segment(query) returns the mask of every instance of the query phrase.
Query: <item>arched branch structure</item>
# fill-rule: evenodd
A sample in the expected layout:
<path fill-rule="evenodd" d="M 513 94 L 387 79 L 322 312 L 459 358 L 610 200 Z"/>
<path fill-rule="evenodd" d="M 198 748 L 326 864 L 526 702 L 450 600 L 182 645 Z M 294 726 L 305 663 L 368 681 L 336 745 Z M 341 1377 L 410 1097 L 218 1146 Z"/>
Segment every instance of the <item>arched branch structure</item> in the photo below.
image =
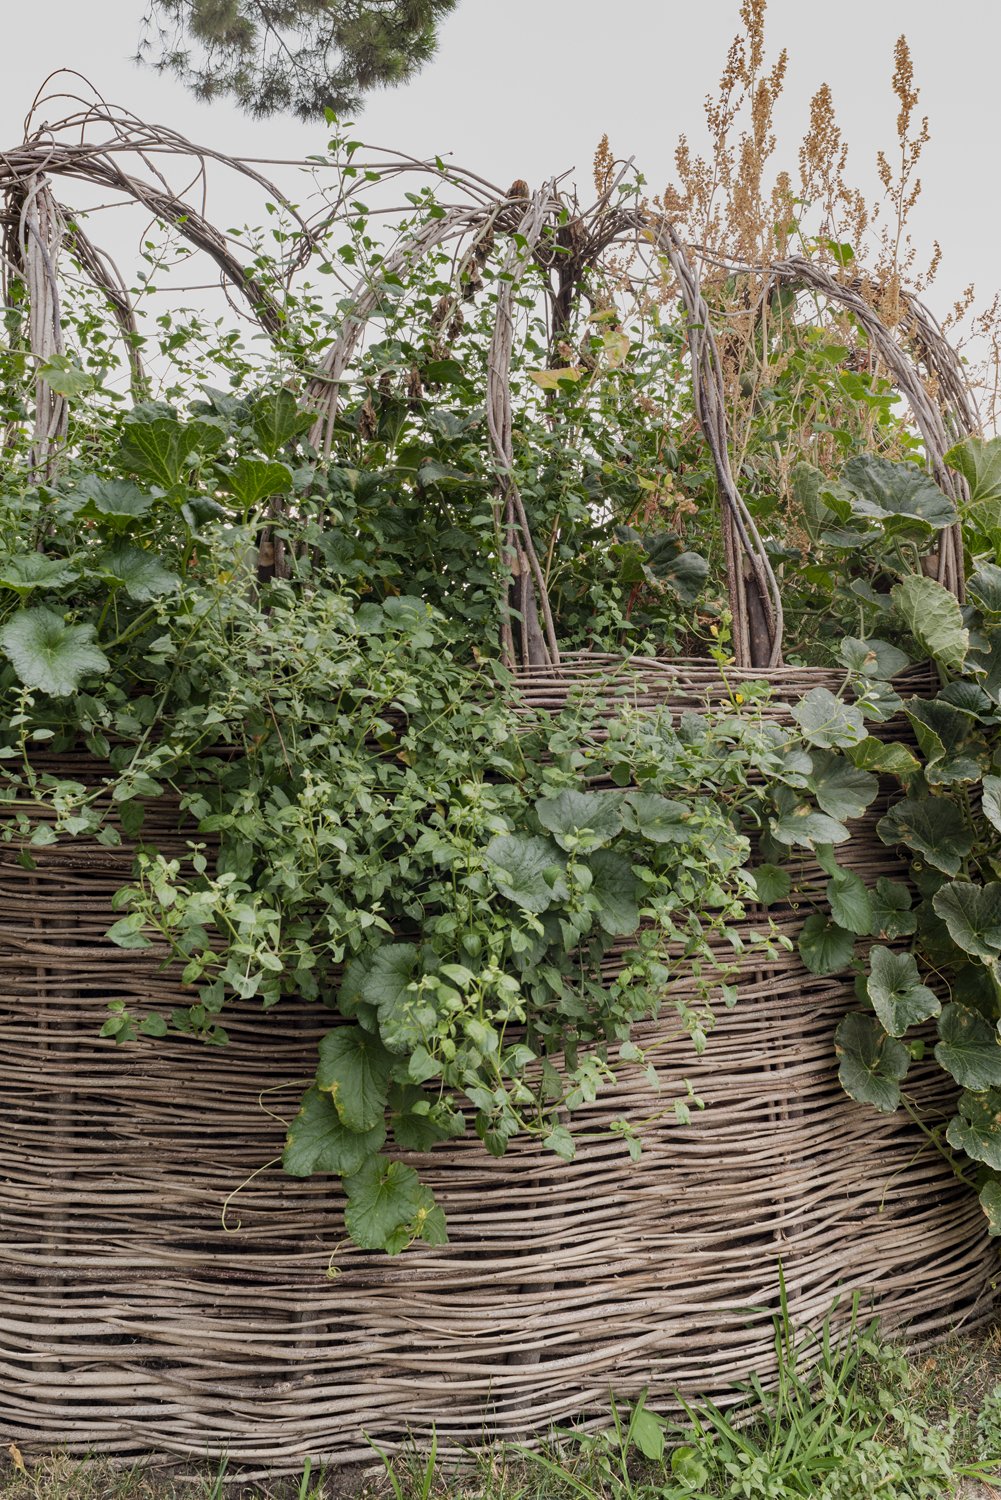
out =
<path fill-rule="evenodd" d="M 413 224 L 342 301 L 335 337 L 317 365 L 298 351 L 304 403 L 317 416 L 309 438 L 322 454 L 332 452 L 341 393 L 390 277 L 401 279 L 444 246 L 454 246 L 458 277 L 500 244 L 488 369 L 487 422 L 495 474 L 495 542 L 511 573 L 500 624 L 502 654 L 508 662 L 559 667 L 559 646 L 543 570 L 516 477 L 511 383 L 518 291 L 533 264 L 544 274 L 555 342 L 594 269 L 614 246 L 641 247 L 669 272 L 685 309 L 695 413 L 715 468 L 737 663 L 767 668 L 781 663 L 783 619 L 781 593 L 763 540 L 740 491 L 731 460 L 730 417 L 720 352 L 700 278 L 703 270 L 753 279 L 764 297 L 774 287 L 791 287 L 844 309 L 854 319 L 912 412 L 937 483 L 960 504 L 966 496 L 964 482 L 943 460 L 953 442 L 980 429 L 975 406 L 957 357 L 930 313 L 916 298 L 906 299 L 903 320 L 891 331 L 864 294 L 864 287 L 800 256 L 755 265 L 720 259 L 683 241 L 673 223 L 610 185 L 587 210 L 554 179 L 532 193 L 520 182 L 506 193 L 466 170 L 363 149 L 352 157 L 352 173 L 376 174 L 382 184 L 418 177 L 462 196 L 460 202 L 406 210 Z M 37 371 L 63 351 L 58 264 L 65 250 L 105 298 L 125 342 L 135 394 L 146 393 L 135 312 L 122 275 L 55 198 L 53 183 L 82 181 L 142 207 L 215 263 L 223 286 L 237 294 L 263 331 L 280 345 L 286 328 L 280 296 L 349 211 L 350 192 L 344 182 L 321 214 L 310 222 L 257 166 L 192 144 L 174 132 L 103 105 L 83 105 L 55 127 L 41 126 L 0 158 L 0 210 L 5 288 L 16 276 L 26 287 L 30 307 L 29 340 Z M 241 173 L 287 213 L 296 230 L 281 272 L 267 286 L 206 215 L 206 166 L 211 160 Z M 50 474 L 66 427 L 66 402 L 37 375 L 31 462 Z M 959 597 L 963 590 L 962 545 L 958 525 L 941 536 L 937 576 Z M 172 188 L 162 168 L 168 162 L 186 164 L 192 175 L 183 191 Z M 279 163 L 333 174 L 334 165 Z M 197 186 L 203 202 L 190 202 Z"/>

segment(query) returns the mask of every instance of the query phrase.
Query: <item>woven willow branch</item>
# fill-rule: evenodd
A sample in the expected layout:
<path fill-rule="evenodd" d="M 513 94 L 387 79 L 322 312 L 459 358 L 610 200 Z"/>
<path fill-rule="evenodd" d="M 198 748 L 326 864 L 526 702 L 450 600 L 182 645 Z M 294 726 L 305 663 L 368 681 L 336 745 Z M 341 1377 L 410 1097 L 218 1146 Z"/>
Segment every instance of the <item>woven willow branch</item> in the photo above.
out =
<path fill-rule="evenodd" d="M 686 308 L 696 414 L 715 467 L 737 664 L 774 667 L 782 661 L 783 600 L 765 545 L 738 488 L 730 460 L 726 388 L 709 309 L 701 291 L 699 265 L 808 291 L 851 312 L 914 414 L 936 482 L 959 503 L 966 498 L 965 482 L 944 463 L 945 452 L 957 439 L 980 430 L 976 407 L 958 358 L 927 308 L 911 297 L 898 333 L 889 328 L 862 294 L 861 280 L 848 284 L 801 256 L 759 265 L 719 259 L 698 246 L 685 246 L 671 221 L 638 205 L 613 206 L 614 183 L 585 211 L 555 178 L 532 194 L 521 184 L 505 193 L 471 171 L 381 152 L 352 157 L 352 165 L 387 182 L 419 173 L 465 197 L 408 233 L 351 290 L 339 332 L 319 365 L 306 371 L 304 401 L 318 415 L 309 435 L 316 450 L 331 454 L 342 385 L 371 319 L 378 314 L 387 277 L 404 275 L 446 244 L 468 247 L 456 260 L 460 275 L 478 246 L 498 233 L 510 236 L 497 285 L 487 391 L 487 422 L 497 475 L 495 518 L 497 543 L 512 571 L 500 622 L 502 655 L 512 664 L 558 667 L 561 658 L 544 574 L 514 474 L 511 379 L 517 289 L 533 260 L 557 279 L 549 288 L 554 333 L 564 325 L 586 274 L 610 248 L 621 243 L 641 244 L 669 265 Z M 142 205 L 216 263 L 223 283 L 243 297 L 257 323 L 277 342 L 283 335 L 283 309 L 205 215 L 206 164 L 213 160 L 243 174 L 292 217 L 299 231 L 281 274 L 287 287 L 347 210 L 348 190 L 343 183 L 332 207 L 311 224 L 255 164 L 191 143 L 176 133 L 102 104 L 82 106 L 55 127 L 45 126 L 0 158 L 0 222 L 5 230 L 4 272 L 23 276 L 30 297 L 30 349 L 40 365 L 62 352 L 57 265 L 62 244 L 108 301 L 126 343 L 134 393 L 145 391 L 145 376 L 135 344 L 136 318 L 124 281 L 109 258 L 59 208 L 48 184 L 58 178 L 85 181 Z M 39 379 L 31 460 L 49 474 L 66 429 L 66 402 Z M 958 526 L 941 535 L 938 576 L 960 599 L 963 594 L 962 544 Z M 190 163 L 193 176 L 183 193 L 172 189 L 158 163 L 168 160 Z M 122 164 L 134 157 L 146 171 L 142 177 Z M 194 186 L 201 186 L 201 207 L 189 202 Z M 272 163 L 322 169 L 318 163 Z"/>

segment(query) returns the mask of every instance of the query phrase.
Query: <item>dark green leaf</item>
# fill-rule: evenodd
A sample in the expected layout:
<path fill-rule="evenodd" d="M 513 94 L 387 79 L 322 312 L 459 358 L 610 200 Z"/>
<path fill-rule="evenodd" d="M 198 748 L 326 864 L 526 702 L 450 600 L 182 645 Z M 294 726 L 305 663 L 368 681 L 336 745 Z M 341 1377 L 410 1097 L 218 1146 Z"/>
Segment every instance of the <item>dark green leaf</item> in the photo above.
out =
<path fill-rule="evenodd" d="M 10 557 L 0 562 L 0 586 L 9 589 L 23 599 L 37 589 L 53 591 L 73 581 L 77 574 L 72 562 L 63 558 L 49 557 L 38 550 Z"/>
<path fill-rule="evenodd" d="M 416 1171 L 398 1162 L 377 1155 L 365 1163 L 359 1171 L 345 1180 L 348 1201 L 345 1213 L 345 1225 L 353 1241 L 362 1248 L 399 1253 L 409 1241 L 411 1228 L 422 1205 L 423 1193 Z"/>
<path fill-rule="evenodd" d="M 992 1178 L 981 1189 L 979 1200 L 982 1208 L 988 1219 L 989 1233 L 993 1236 L 1001 1235 L 1001 1183 L 996 1178 Z"/>
<path fill-rule="evenodd" d="M 1001 568 L 994 563 L 981 562 L 967 581 L 967 597 L 984 615 L 994 618 L 1001 616 Z"/>
<path fill-rule="evenodd" d="M 165 569 L 155 555 L 136 547 L 118 546 L 99 557 L 98 564 L 104 576 L 112 587 L 123 587 L 130 597 L 139 602 L 148 602 L 155 598 L 178 591 L 181 579 Z"/>
<path fill-rule="evenodd" d="M 869 954 L 870 970 L 867 982 L 867 993 L 882 1026 L 889 1035 L 899 1038 L 912 1026 L 940 1013 L 941 1005 L 936 995 L 920 981 L 917 964 L 912 954 L 894 952 L 884 947 L 874 946 Z"/>
<path fill-rule="evenodd" d="M 626 826 L 639 833 L 648 840 L 655 843 L 684 842 L 691 836 L 686 825 L 692 810 L 687 804 L 666 798 L 658 794 L 634 791 L 627 794 L 622 809 Z"/>
<path fill-rule="evenodd" d="M 893 601 L 904 624 L 924 651 L 948 671 L 959 672 L 963 666 L 969 646 L 969 635 L 964 625 L 960 606 L 954 595 L 940 583 L 923 575 L 912 574 L 891 589 Z"/>
<path fill-rule="evenodd" d="M 910 665 L 910 658 L 897 647 L 883 640 L 877 639 L 862 640 L 858 638 L 847 637 L 842 640 L 838 654 L 838 660 L 851 671 L 867 678 L 888 680 L 902 672 Z"/>
<path fill-rule="evenodd" d="M 890 941 L 914 933 L 917 926 L 916 914 L 911 910 L 912 902 L 911 892 L 907 886 L 884 877 L 879 877 L 871 894 L 873 914 L 872 935 Z"/>
<path fill-rule="evenodd" d="M 609 843 L 623 828 L 622 794 L 618 792 L 584 792 L 565 790 L 552 797 L 546 797 L 536 801 L 535 808 L 540 824 L 551 833 L 562 848 L 579 852 L 594 849 Z"/>
<path fill-rule="evenodd" d="M 987 820 L 997 831 L 1001 832 L 1001 778 L 994 776 L 984 776 L 983 782 L 982 811 Z"/>
<path fill-rule="evenodd" d="M 840 822 L 861 817 L 878 793 L 879 783 L 875 776 L 854 766 L 843 755 L 816 749 L 812 754 L 813 768 L 808 784 L 823 811 Z"/>
<path fill-rule="evenodd" d="M 322 1038 L 319 1045 L 318 1088 L 331 1095 L 340 1119 L 349 1130 L 363 1132 L 373 1129 L 383 1119 L 387 1098 L 390 1072 L 394 1059 L 378 1039 L 356 1026 L 340 1026 Z"/>
<path fill-rule="evenodd" d="M 225 472 L 224 485 L 246 512 L 252 510 L 264 500 L 278 494 L 288 493 L 292 485 L 292 473 L 285 464 L 245 457 L 241 457 Z"/>
<path fill-rule="evenodd" d="M 856 707 L 844 703 L 826 688 L 816 686 L 791 711 L 807 740 L 812 744 L 829 749 L 854 745 L 866 737 L 862 714 Z"/>
<path fill-rule="evenodd" d="M 603 930 L 611 935 L 630 936 L 639 925 L 639 911 L 638 907 L 639 883 L 626 860 L 608 850 L 598 850 L 587 860 L 593 876 L 592 891 L 599 901 L 598 920 Z"/>
<path fill-rule="evenodd" d="M 808 917 L 799 935 L 798 949 L 804 965 L 815 975 L 824 976 L 844 971 L 850 964 L 854 954 L 855 936 L 822 913 L 817 912 Z"/>
<path fill-rule="evenodd" d="M 252 410 L 252 421 L 259 445 L 264 453 L 273 458 L 280 454 L 285 447 L 312 424 L 313 414 L 304 412 L 291 392 L 285 389 L 279 389 L 254 402 Z"/>
<path fill-rule="evenodd" d="M 856 935 L 868 936 L 871 930 L 873 915 L 869 889 L 855 872 L 840 868 L 828 883 L 826 892 L 832 915 L 837 925 Z"/>
<path fill-rule="evenodd" d="M 942 886 L 933 898 L 934 911 L 946 924 L 953 940 L 961 949 L 991 963 L 1001 955 L 1001 883 L 996 882 L 981 886 L 963 881 L 954 881 Z"/>
<path fill-rule="evenodd" d="M 993 1089 L 986 1092 L 964 1092 L 957 1103 L 958 1115 L 951 1120 L 946 1133 L 947 1142 L 955 1149 L 962 1151 L 973 1160 L 980 1161 L 996 1170 L 1001 1170 L 1001 1094 Z"/>
<path fill-rule="evenodd" d="M 501 893 L 527 911 L 541 913 L 556 899 L 566 898 L 567 893 L 564 857 L 549 839 L 525 835 L 501 835 L 494 838 L 486 849 L 486 856 L 491 866 L 494 880 Z"/>
<path fill-rule="evenodd" d="M 788 872 L 781 868 L 772 864 L 763 864 L 747 872 L 753 880 L 759 902 L 766 906 L 787 900 L 790 893 L 790 878 Z"/>
<path fill-rule="evenodd" d="M 94 642 L 96 631 L 92 625 L 69 625 L 63 618 L 47 608 L 40 606 L 22 610 L 10 618 L 0 632 L 0 646 L 10 659 L 19 678 L 27 687 L 39 689 L 55 697 L 66 697 L 76 692 L 86 677 L 108 671 L 110 665 L 107 658 Z"/>
<path fill-rule="evenodd" d="M 80 519 L 91 519 L 99 522 L 115 533 L 125 532 L 146 514 L 154 504 L 154 498 L 129 481 L 100 479 L 95 476 L 89 476 L 80 482 L 78 495 L 73 497 L 75 515 Z"/>
<path fill-rule="evenodd" d="M 126 470 L 165 489 L 170 489 L 182 481 L 191 466 L 195 452 L 213 452 L 223 443 L 225 433 L 219 426 L 205 422 L 192 422 L 184 424 L 170 417 L 159 417 L 151 420 L 133 419 L 126 423 L 118 454 L 119 461 Z"/>
<path fill-rule="evenodd" d="M 846 1016 L 838 1026 L 835 1037 L 836 1051 L 840 1059 L 839 1078 L 843 1088 L 853 1099 L 873 1106 L 883 1112 L 893 1112 L 900 1104 L 900 1083 L 906 1075 L 910 1060 L 910 1052 L 900 1041 L 887 1035 L 876 1019 L 870 1016 L 853 1013 Z"/>
<path fill-rule="evenodd" d="M 915 522 L 919 533 L 922 528 L 938 530 L 953 524 L 958 518 L 952 502 L 925 471 L 910 463 L 892 461 L 872 455 L 861 455 L 850 459 L 843 470 L 842 483 L 853 492 L 853 512 L 868 519 L 897 523 L 892 529 L 900 530 L 900 523 Z"/>
<path fill-rule="evenodd" d="M 878 836 L 888 845 L 903 844 L 920 854 L 935 868 L 948 875 L 956 875 L 973 845 L 973 836 L 958 805 L 946 797 L 908 797 L 893 806 L 877 825 Z"/>
<path fill-rule="evenodd" d="M 957 1003 L 944 1005 L 938 1022 L 940 1041 L 935 1050 L 935 1056 L 939 1063 L 962 1087 L 978 1091 L 1001 1084 L 1001 1047 L 996 1029 L 977 1013 Z"/>
<path fill-rule="evenodd" d="M 945 456 L 946 462 L 963 475 L 969 486 L 970 500 L 963 502 L 963 518 L 970 526 L 986 537 L 991 537 L 1001 526 L 1001 437 L 985 441 L 969 436 L 949 450 Z"/>
<path fill-rule="evenodd" d="M 329 1095 L 313 1086 L 303 1097 L 301 1108 L 289 1128 L 282 1161 L 285 1172 L 292 1176 L 307 1177 L 317 1173 L 330 1173 L 347 1176 L 357 1173 L 368 1159 L 378 1153 L 385 1139 L 386 1131 L 384 1120 L 380 1118 L 372 1128 L 363 1132 L 352 1131 L 343 1124 Z"/>
<path fill-rule="evenodd" d="M 888 743 L 873 737 L 867 737 L 858 744 L 847 749 L 846 753 L 857 768 L 870 772 L 892 774 L 904 781 L 920 769 L 920 762 L 907 747 L 898 743 Z"/>

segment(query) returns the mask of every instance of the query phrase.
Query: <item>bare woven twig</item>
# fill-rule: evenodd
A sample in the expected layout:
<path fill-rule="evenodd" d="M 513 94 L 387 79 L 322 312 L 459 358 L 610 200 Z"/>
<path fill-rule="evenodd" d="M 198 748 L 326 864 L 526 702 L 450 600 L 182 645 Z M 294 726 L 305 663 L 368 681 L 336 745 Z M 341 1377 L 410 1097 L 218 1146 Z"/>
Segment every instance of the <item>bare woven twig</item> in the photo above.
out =
<path fill-rule="evenodd" d="M 327 1179 L 286 1179 L 275 1160 L 331 1013 L 289 1001 L 270 1011 L 234 1002 L 223 1018 L 232 1038 L 225 1050 L 169 1039 L 120 1047 L 97 1036 L 110 997 L 137 1013 L 187 1003 L 182 986 L 157 953 L 110 945 L 111 894 L 130 878 L 132 851 L 80 839 L 34 849 L 30 868 L 0 845 L 0 1427 L 23 1448 L 124 1455 L 227 1453 L 233 1463 L 299 1471 L 306 1454 L 342 1464 L 367 1457 L 366 1437 L 391 1448 L 436 1430 L 444 1448 L 540 1436 L 553 1421 L 606 1422 L 609 1389 L 628 1401 L 646 1387 L 655 1410 L 675 1411 L 677 1394 L 734 1401 L 749 1370 L 775 1374 L 772 1326 L 780 1264 L 794 1321 L 818 1320 L 840 1294 L 836 1321 L 848 1318 L 852 1292 L 918 1345 L 990 1315 L 994 1260 L 978 1200 L 906 1114 L 883 1116 L 857 1107 L 841 1090 L 830 1039 L 840 1016 L 857 1005 L 851 979 L 811 976 L 793 951 L 741 958 L 736 1007 L 722 1011 L 705 1056 L 696 1057 L 673 1003 L 698 1004 L 697 977 L 682 967 L 658 1018 L 636 1029 L 664 1092 L 652 1086 L 643 1064 L 624 1064 L 616 1088 L 574 1114 L 578 1156 L 566 1164 L 527 1141 L 493 1159 L 473 1136 L 410 1158 L 446 1207 L 451 1243 L 389 1259 L 345 1243 L 342 1198 Z M 707 665 L 565 655 L 559 666 L 518 674 L 525 710 L 557 710 L 570 699 L 699 710 L 756 675 L 736 668 L 727 684 Z M 902 876 L 903 864 L 876 836 L 877 805 L 844 848 L 843 861 L 866 880 Z M 822 900 L 827 875 L 804 856 L 789 903 L 770 909 L 780 934 L 795 936 L 805 900 Z M 907 1087 L 931 1124 L 952 1111 L 949 1080 L 938 1066 L 914 1065 Z M 776 667 L 772 720 L 788 720 L 789 705 L 813 686 L 839 687 L 838 673 Z M 176 801 L 162 797 L 149 806 L 144 836 L 169 858 L 186 850 Z M 99 772 L 91 757 L 42 757 L 37 769 L 86 782 Z M 643 1125 L 644 1153 L 635 1164 L 609 1127 L 623 1116 Z M 688 1079 L 704 1106 L 686 1126 L 669 1107 Z M 741 930 L 761 927 L 765 915 L 751 908 Z M 623 957 L 608 954 L 609 979 Z"/>

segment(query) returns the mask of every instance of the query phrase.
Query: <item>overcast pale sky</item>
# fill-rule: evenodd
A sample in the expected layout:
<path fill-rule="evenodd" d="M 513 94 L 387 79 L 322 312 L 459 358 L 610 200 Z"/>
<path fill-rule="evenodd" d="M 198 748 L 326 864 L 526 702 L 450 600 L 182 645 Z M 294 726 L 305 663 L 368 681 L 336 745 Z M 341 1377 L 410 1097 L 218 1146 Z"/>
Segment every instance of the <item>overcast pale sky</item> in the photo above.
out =
<path fill-rule="evenodd" d="M 738 0 L 703 0 L 692 7 L 677 0 L 462 0 L 443 28 L 438 58 L 414 84 L 372 96 L 357 120 L 364 139 L 419 155 L 445 154 L 504 185 L 519 176 L 534 182 L 573 166 L 586 185 L 595 143 L 605 130 L 618 156 L 633 156 L 655 189 L 667 182 L 679 132 L 701 144 L 702 99 L 714 86 L 737 21 Z M 998 254 L 1001 208 L 996 163 L 1001 7 L 993 0 L 880 0 L 769 0 L 768 27 L 772 55 L 785 45 L 790 53 L 789 81 L 780 116 L 780 153 L 794 166 L 810 97 L 822 81 L 830 82 L 851 152 L 851 169 L 865 187 L 873 185 L 875 151 L 892 144 L 895 102 L 889 86 L 894 39 L 903 30 L 911 41 L 922 111 L 930 115 L 932 135 L 923 164 L 924 195 L 915 219 L 918 241 L 941 240 L 945 257 L 933 306 L 943 312 L 969 279 L 976 280 L 981 301 L 1001 284 Z M 324 149 L 326 128 L 285 119 L 250 121 L 227 103 L 200 104 L 175 83 L 131 63 L 146 0 L 54 0 L 26 5 L 0 0 L 4 22 L 0 103 L 0 148 L 17 143 L 24 114 L 45 75 L 63 66 L 82 71 L 107 99 L 215 147 L 246 155 L 298 157 Z M 221 188 L 214 219 L 223 223 L 247 217 L 235 188 Z"/>

